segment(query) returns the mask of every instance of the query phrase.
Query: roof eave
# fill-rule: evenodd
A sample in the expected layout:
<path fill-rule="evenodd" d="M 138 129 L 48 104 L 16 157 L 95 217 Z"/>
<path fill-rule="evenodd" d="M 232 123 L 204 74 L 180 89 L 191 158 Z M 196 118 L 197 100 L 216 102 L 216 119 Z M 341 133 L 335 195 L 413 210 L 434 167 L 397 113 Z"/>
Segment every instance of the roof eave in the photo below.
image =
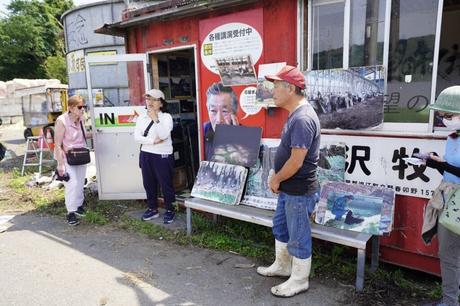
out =
<path fill-rule="evenodd" d="M 211 11 L 246 4 L 250 4 L 260 1 L 258 0 L 217 0 L 217 1 L 202 3 L 198 3 L 188 7 L 180 7 L 163 11 L 160 11 L 136 17 L 111 24 L 105 24 L 100 28 L 96 29 L 94 33 L 125 37 L 128 28 L 156 21 L 163 21 L 187 17 L 194 16 Z"/>

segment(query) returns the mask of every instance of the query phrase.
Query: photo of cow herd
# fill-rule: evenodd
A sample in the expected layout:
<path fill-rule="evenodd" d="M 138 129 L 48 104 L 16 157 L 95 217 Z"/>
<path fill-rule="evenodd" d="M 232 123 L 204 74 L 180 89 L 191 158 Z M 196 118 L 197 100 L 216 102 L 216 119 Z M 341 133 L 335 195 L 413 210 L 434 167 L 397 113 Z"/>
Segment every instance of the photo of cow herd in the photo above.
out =
<path fill-rule="evenodd" d="M 370 66 L 345 69 L 336 69 L 309 71 L 305 72 L 306 84 L 307 82 L 306 95 L 308 100 L 315 109 L 319 117 L 322 129 L 351 129 L 353 130 L 371 128 L 377 127 L 383 123 L 384 99 L 384 73 L 383 66 Z"/>

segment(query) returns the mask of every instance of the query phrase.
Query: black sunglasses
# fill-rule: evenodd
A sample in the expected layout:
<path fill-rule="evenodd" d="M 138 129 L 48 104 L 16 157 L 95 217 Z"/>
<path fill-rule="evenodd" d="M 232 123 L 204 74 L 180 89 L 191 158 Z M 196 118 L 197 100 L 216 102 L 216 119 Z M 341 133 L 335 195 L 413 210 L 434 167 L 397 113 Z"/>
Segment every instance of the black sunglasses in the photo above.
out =
<path fill-rule="evenodd" d="M 76 107 L 80 110 L 84 108 L 85 109 L 88 107 L 85 105 L 80 105 Z"/>

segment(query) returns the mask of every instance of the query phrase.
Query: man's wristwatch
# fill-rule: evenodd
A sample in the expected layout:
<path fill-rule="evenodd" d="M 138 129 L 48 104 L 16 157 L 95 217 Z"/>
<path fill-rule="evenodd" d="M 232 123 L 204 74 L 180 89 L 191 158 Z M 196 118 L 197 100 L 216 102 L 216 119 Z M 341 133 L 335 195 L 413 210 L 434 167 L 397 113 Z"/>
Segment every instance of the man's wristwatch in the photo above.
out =
<path fill-rule="evenodd" d="M 160 121 L 158 119 L 153 122 L 158 123 L 160 122 Z"/>

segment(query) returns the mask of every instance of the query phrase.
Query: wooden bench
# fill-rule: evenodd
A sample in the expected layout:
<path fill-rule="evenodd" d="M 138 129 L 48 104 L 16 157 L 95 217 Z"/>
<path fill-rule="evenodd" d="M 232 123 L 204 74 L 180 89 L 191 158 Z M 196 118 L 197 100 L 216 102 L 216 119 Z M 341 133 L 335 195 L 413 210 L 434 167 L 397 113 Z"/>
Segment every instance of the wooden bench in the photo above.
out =
<path fill-rule="evenodd" d="M 376 271 L 378 264 L 379 242 L 378 236 L 374 236 L 370 234 L 338 229 L 311 223 L 312 237 L 323 240 L 355 248 L 357 249 L 357 261 L 356 284 L 356 291 L 363 291 L 364 281 L 366 244 L 372 237 L 371 271 Z M 191 236 L 192 230 L 192 209 L 239 220 L 257 224 L 269 227 L 273 227 L 272 219 L 275 211 L 265 210 L 253 207 L 238 205 L 235 206 L 222 204 L 197 198 L 188 198 L 183 202 L 186 208 L 187 230 L 187 234 Z"/>

